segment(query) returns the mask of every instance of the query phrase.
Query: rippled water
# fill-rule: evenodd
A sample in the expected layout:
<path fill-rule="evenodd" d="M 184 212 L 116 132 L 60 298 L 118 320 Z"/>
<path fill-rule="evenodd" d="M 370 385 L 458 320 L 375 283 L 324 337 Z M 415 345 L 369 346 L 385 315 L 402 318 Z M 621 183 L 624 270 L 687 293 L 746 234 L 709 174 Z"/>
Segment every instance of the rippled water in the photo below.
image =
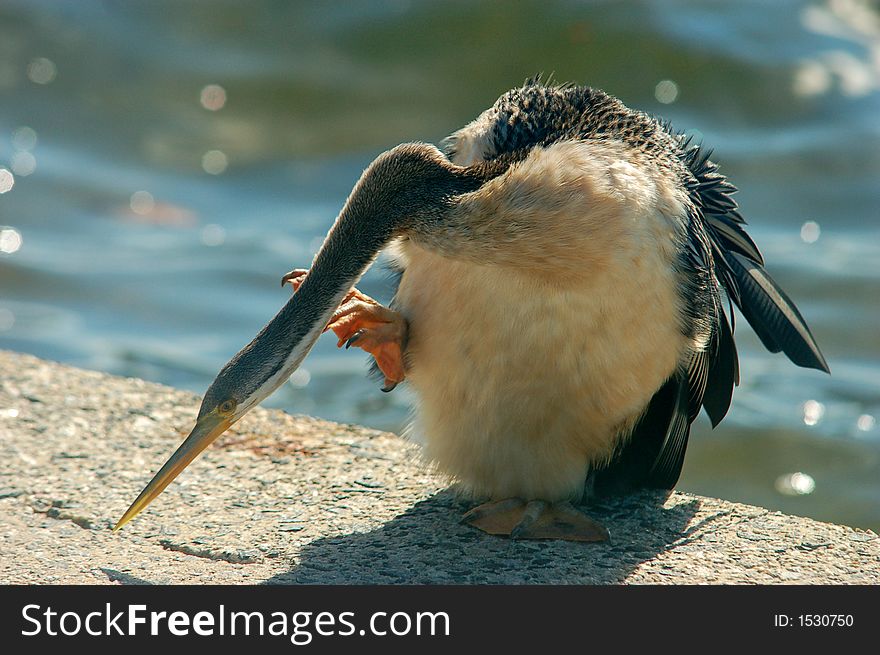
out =
<path fill-rule="evenodd" d="M 438 140 L 475 116 L 505 90 L 538 71 L 599 87 L 705 137 L 740 190 L 738 198 L 772 272 L 798 303 L 831 364 L 833 377 L 800 369 L 764 351 L 742 319 L 737 323 L 743 378 L 728 419 L 713 432 L 703 418 L 696 424 L 680 488 L 859 526 L 880 528 L 880 13 L 877 2 L 859 0 L 688 2 L 555 2 L 197 3 L 145 1 L 120 3 L 5 0 L 0 15 L 0 346 L 113 373 L 142 377 L 202 392 L 225 361 L 255 334 L 288 296 L 277 282 L 286 270 L 307 265 L 362 168 L 380 151 L 405 140 Z M 299 372 L 267 404 L 298 412 L 398 431 L 408 411 L 406 391 L 385 395 L 365 377 L 363 356 L 337 351 L 332 337 L 320 341 Z M 388 300 L 388 285 L 378 267 L 361 284 L 366 293 Z"/>

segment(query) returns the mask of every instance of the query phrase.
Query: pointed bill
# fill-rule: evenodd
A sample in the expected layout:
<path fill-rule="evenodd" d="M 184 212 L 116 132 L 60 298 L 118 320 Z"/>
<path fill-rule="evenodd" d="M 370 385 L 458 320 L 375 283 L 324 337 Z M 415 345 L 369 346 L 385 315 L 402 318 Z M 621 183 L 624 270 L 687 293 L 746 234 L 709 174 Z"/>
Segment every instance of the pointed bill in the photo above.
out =
<path fill-rule="evenodd" d="M 213 412 L 200 418 L 191 433 L 153 478 L 116 524 L 113 529 L 114 533 L 139 513 L 154 499 L 209 445 L 218 437 L 229 428 L 234 421 Z"/>

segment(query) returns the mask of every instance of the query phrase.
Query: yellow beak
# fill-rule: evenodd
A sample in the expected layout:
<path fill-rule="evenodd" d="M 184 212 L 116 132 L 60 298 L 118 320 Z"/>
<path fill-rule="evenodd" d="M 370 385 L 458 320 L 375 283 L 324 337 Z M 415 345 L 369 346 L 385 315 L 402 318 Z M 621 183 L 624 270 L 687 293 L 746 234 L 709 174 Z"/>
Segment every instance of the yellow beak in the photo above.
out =
<path fill-rule="evenodd" d="M 169 485 L 201 452 L 232 425 L 234 421 L 215 412 L 211 412 L 201 418 L 186 439 L 153 478 L 116 524 L 113 529 L 114 533 L 139 513 Z"/>

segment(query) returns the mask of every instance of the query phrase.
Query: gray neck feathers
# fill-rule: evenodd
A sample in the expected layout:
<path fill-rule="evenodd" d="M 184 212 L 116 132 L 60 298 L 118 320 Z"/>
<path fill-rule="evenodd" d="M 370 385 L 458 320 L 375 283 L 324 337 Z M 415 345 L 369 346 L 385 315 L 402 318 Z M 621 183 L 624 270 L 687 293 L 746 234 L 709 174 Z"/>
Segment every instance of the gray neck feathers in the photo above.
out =
<path fill-rule="evenodd" d="M 206 394 L 202 407 L 209 407 L 217 398 L 233 396 L 258 402 L 285 381 L 309 352 L 343 298 L 358 281 L 384 247 L 396 236 L 442 230 L 442 225 L 460 195 L 477 189 L 485 179 L 486 171 L 468 169 L 451 164 L 434 146 L 423 144 L 405 144 L 380 155 L 365 171 L 354 188 L 313 262 L 311 269 L 300 288 L 263 330 L 224 367 Z M 260 398 L 252 398 L 258 390 Z"/>

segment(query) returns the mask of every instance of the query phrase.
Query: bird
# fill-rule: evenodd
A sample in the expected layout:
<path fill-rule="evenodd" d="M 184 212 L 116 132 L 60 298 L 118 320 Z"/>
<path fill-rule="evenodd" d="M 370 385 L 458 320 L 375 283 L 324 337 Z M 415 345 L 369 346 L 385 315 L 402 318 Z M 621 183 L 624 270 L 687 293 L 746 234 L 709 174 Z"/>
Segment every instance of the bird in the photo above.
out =
<path fill-rule="evenodd" d="M 537 76 L 500 96 L 491 107 L 439 144 L 405 143 L 378 155 L 357 181 L 308 269 L 294 269 L 281 278 L 295 290 L 281 310 L 221 371 L 205 393 L 194 429 L 117 523 L 115 531 L 142 510 L 210 443 L 276 389 L 296 370 L 323 331 L 334 331 L 339 345 L 369 352 L 386 392 L 405 381 L 414 392 L 413 418 L 405 434 L 421 443 L 427 463 L 454 482 L 461 496 L 474 504 L 461 521 L 486 533 L 517 538 L 592 542 L 608 540 L 610 532 L 587 512 L 596 499 L 646 488 L 672 490 L 680 477 L 692 423 L 703 408 L 714 428 L 726 416 L 741 376 L 734 336 L 736 305 L 768 351 L 785 354 L 796 366 L 831 371 L 796 304 L 771 277 L 733 197 L 736 188 L 721 172 L 706 144 L 594 87 L 546 82 Z M 362 293 L 355 285 L 383 251 L 396 277 L 396 290 L 388 307 Z"/>

